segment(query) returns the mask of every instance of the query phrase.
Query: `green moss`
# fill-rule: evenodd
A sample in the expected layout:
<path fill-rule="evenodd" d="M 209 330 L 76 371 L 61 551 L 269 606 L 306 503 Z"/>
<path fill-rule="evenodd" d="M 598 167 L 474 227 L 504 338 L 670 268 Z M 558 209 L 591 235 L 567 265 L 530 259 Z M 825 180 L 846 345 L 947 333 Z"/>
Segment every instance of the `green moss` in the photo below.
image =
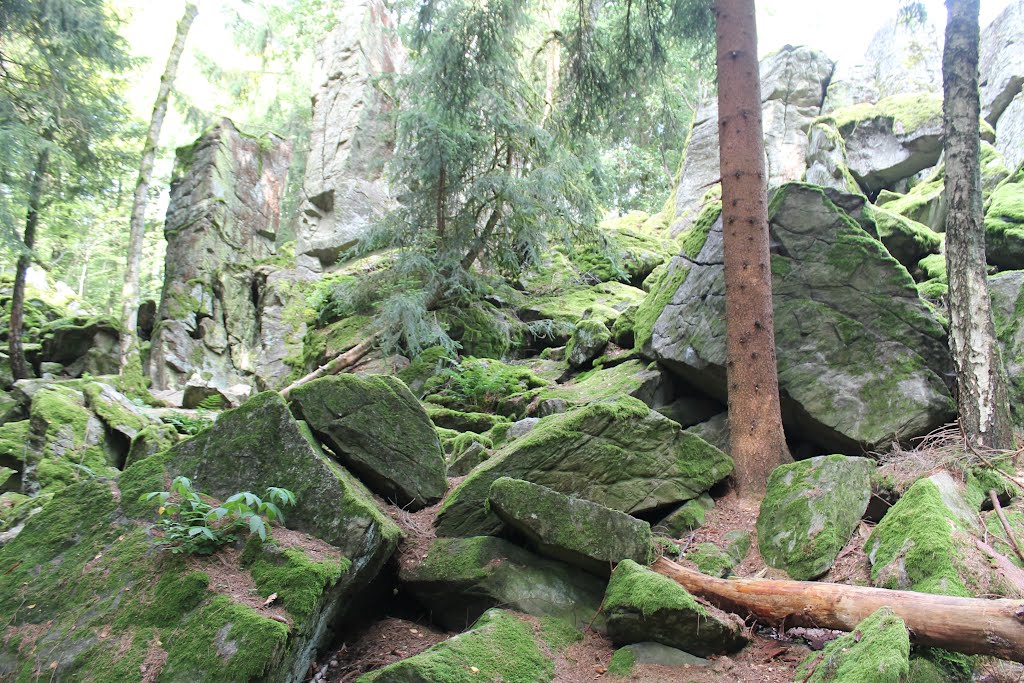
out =
<path fill-rule="evenodd" d="M 485 567 L 494 553 L 494 539 L 487 535 L 467 538 L 438 538 L 431 546 L 427 556 L 417 570 L 417 579 L 423 581 L 479 581 L 487 578 L 488 572 Z"/>
<path fill-rule="evenodd" d="M 248 546 L 246 552 L 250 559 L 248 567 L 261 595 L 266 597 L 276 592 L 289 613 L 299 621 L 303 621 L 314 613 L 321 604 L 327 588 L 334 585 L 351 566 L 351 562 L 343 557 L 314 562 L 302 549 L 288 549 L 272 552 L 257 539 L 249 541 L 249 545 L 257 550 L 250 551 Z"/>
<path fill-rule="evenodd" d="M 563 399 L 572 406 L 583 405 L 613 400 L 621 396 L 630 396 L 636 394 L 651 378 L 651 373 L 647 372 L 644 362 L 638 360 L 630 360 L 611 367 L 596 367 L 580 374 L 570 381 L 543 389 L 539 395 L 540 400 L 553 399 Z"/>
<path fill-rule="evenodd" d="M 421 391 L 428 379 L 439 373 L 452 362 L 449 352 L 441 346 L 436 346 L 424 350 L 410 362 L 408 366 L 396 375 L 419 397 L 422 396 Z"/>
<path fill-rule="evenodd" d="M 485 413 L 495 411 L 502 399 L 531 389 L 543 387 L 548 384 L 525 367 L 510 365 L 497 360 L 467 357 L 454 368 L 445 371 L 430 379 L 425 387 L 431 401 L 460 411 Z"/>
<path fill-rule="evenodd" d="M 490 413 L 461 411 L 426 403 L 424 407 L 435 426 L 461 432 L 470 432 L 483 433 L 500 423 L 508 422 L 508 418 Z"/>
<path fill-rule="evenodd" d="M 115 402 L 102 398 L 103 390 L 98 384 L 90 383 L 83 386 L 83 392 L 85 396 L 87 406 L 94 412 L 111 428 L 124 427 L 137 432 L 142 430 L 147 424 L 142 418 Z"/>
<path fill-rule="evenodd" d="M 970 595 L 955 562 L 959 554 L 954 538 L 954 531 L 961 523 L 951 514 L 938 487 L 928 479 L 921 479 L 914 483 L 895 506 L 890 509 L 869 538 L 866 549 L 872 562 L 872 578 L 876 585 L 888 588 L 908 589 L 920 592 L 962 596 Z"/>
<path fill-rule="evenodd" d="M 302 367 L 307 370 L 311 370 L 351 349 L 367 337 L 372 320 L 370 316 L 354 315 L 333 322 L 324 327 L 312 327 L 308 328 L 303 344 Z"/>
<path fill-rule="evenodd" d="M 447 308 L 438 312 L 438 319 L 447 329 L 449 336 L 460 344 L 465 355 L 486 358 L 502 358 L 522 345 L 524 332 L 522 324 L 516 319 L 491 304 L 484 302 L 456 308 Z"/>
<path fill-rule="evenodd" d="M 358 683 L 399 683 L 405 681 L 429 681 L 433 683 L 544 683 L 553 679 L 555 664 L 544 655 L 534 637 L 533 627 L 510 613 L 499 610 L 490 610 L 483 615 L 470 630 L 441 643 L 420 654 L 358 678 Z"/>
<path fill-rule="evenodd" d="M 853 633 L 841 637 L 829 643 L 821 654 L 811 653 L 798 668 L 795 679 L 814 683 L 901 683 L 907 679 L 910 649 L 909 634 L 903 621 L 888 608 L 882 608 L 860 623 Z"/>
<path fill-rule="evenodd" d="M 711 576 L 720 577 L 728 576 L 738 563 L 736 559 L 726 551 L 711 543 L 700 543 L 685 557 L 696 566 L 701 573 Z"/>
<path fill-rule="evenodd" d="M 636 663 L 636 658 L 632 650 L 625 648 L 621 648 L 615 651 L 608 665 L 607 669 L 608 673 L 614 676 L 625 677 L 630 676 Z"/>
<path fill-rule="evenodd" d="M 643 212 L 635 211 L 622 216 L 604 221 L 598 227 L 598 239 L 568 254 L 571 261 L 582 275 L 602 281 L 633 282 L 644 279 L 655 267 L 671 258 L 677 246 L 667 233 L 667 223 L 663 215 L 650 216 Z"/>
<path fill-rule="evenodd" d="M 677 610 L 689 612 L 707 618 L 709 613 L 687 590 L 673 580 L 649 570 L 630 560 L 624 560 L 618 564 L 612 575 L 604 600 L 604 609 L 608 611 L 620 608 L 635 609 L 645 616 L 652 615 L 659 610 Z"/>
<path fill-rule="evenodd" d="M 286 625 L 260 615 L 253 608 L 233 603 L 225 596 L 216 596 L 203 607 L 184 618 L 181 625 L 163 641 L 169 657 L 160 675 L 171 679 L 195 681 L 199 683 L 245 683 L 263 677 L 283 655 L 288 636 L 288 629 Z"/>
<path fill-rule="evenodd" d="M 540 618 L 540 636 L 553 650 L 560 651 L 564 650 L 574 643 L 582 641 L 584 637 L 583 633 L 573 624 L 568 621 L 555 617 L 548 616 Z"/>
<path fill-rule="evenodd" d="M 885 208 L 873 207 L 869 206 L 865 207 L 865 212 L 875 224 L 878 236 L 889 252 L 909 269 L 925 255 L 936 255 L 942 243 L 942 237 L 924 225 Z"/>
<path fill-rule="evenodd" d="M 851 129 L 860 123 L 874 119 L 890 119 L 908 132 L 929 124 L 942 126 L 942 102 L 941 97 L 917 93 L 896 95 L 884 98 L 875 104 L 863 103 L 840 109 L 821 119 L 834 121 L 836 127 L 844 136 L 848 135 Z"/>
<path fill-rule="evenodd" d="M 527 311 L 531 318 L 552 320 L 561 323 L 575 324 L 587 315 L 600 320 L 607 325 L 612 325 L 624 309 L 631 305 L 639 304 L 644 297 L 643 291 L 619 282 L 612 281 L 590 286 L 578 286 L 558 289 L 555 293 L 533 297 Z"/>
<path fill-rule="evenodd" d="M 465 432 L 457 435 L 451 442 L 451 454 L 454 456 L 462 455 L 473 443 L 478 443 L 485 448 L 490 449 L 494 447 L 493 441 L 490 437 L 483 434 L 471 432 Z"/>
<path fill-rule="evenodd" d="M 1020 253 L 1022 249 L 1019 242 L 1024 239 L 1024 166 L 1012 176 L 998 186 L 990 197 L 985 215 L 986 238 L 989 243 L 989 249 L 1013 251 L 1013 260 L 1009 267 L 1020 267 Z"/>
<path fill-rule="evenodd" d="M 652 337 L 654 325 L 664 309 L 669 305 L 679 288 L 684 283 L 689 271 L 683 260 L 673 259 L 657 282 L 652 287 L 650 293 L 640 305 L 635 315 L 634 335 L 635 341 L 635 348 L 642 351 L 648 344 Z"/>
<path fill-rule="evenodd" d="M 712 227 L 722 213 L 722 200 L 713 200 L 703 206 L 692 227 L 680 236 L 682 252 L 691 260 L 696 259 L 703 248 Z"/>
<path fill-rule="evenodd" d="M 591 319 L 586 319 L 578 322 L 566 348 L 566 355 L 571 365 L 580 366 L 586 364 L 587 358 L 594 349 L 603 349 L 611 339 L 611 333 L 606 325 L 599 320 Z"/>
<path fill-rule="evenodd" d="M 29 461 L 31 448 L 29 437 L 31 425 L 29 420 L 10 422 L 0 425 L 0 456 L 23 462 Z"/>

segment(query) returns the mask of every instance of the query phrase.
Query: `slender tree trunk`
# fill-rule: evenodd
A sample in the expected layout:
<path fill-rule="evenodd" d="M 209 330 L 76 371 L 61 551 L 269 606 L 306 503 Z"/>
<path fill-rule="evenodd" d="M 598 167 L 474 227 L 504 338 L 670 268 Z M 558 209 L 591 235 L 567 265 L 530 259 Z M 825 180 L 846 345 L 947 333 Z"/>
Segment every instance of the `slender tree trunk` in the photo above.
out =
<path fill-rule="evenodd" d="M 9 324 L 9 347 L 12 375 L 15 380 L 29 378 L 30 374 L 23 347 L 24 307 L 27 272 L 31 261 L 39 219 L 39 215 L 46 174 L 49 164 L 49 149 L 44 149 L 38 155 L 31 179 L 26 222 L 23 238 L 23 248 L 17 261 Z M 49 140 L 50 135 L 44 135 L 44 139 Z"/>
<path fill-rule="evenodd" d="M 727 387 L 731 454 L 735 462 L 734 480 L 740 496 L 756 496 L 764 492 L 768 475 L 777 466 L 791 459 L 784 437 L 779 395 L 774 335 L 767 211 L 767 195 L 754 0 L 715 0 L 720 150 L 723 208 L 724 265 L 726 293 Z"/>
<path fill-rule="evenodd" d="M 120 354 L 120 372 L 123 378 L 127 367 L 137 361 L 137 316 L 140 294 L 140 276 L 145 228 L 145 215 L 149 186 L 151 180 L 160 132 L 165 117 L 170 93 L 187 36 L 198 11 L 196 4 L 187 3 L 184 14 L 178 24 L 176 34 L 160 84 L 142 156 L 138 180 L 134 194 L 126 269 L 122 295 Z"/>
<path fill-rule="evenodd" d="M 946 256 L 949 290 L 950 331 L 949 341 L 956 374 L 960 417 L 966 436 L 971 442 L 991 448 L 1013 449 L 1013 431 L 1010 419 L 1007 381 L 996 342 L 986 275 L 986 258 L 979 157 L 979 127 L 980 107 L 978 85 L 979 0 L 946 0 L 948 14 L 943 62 L 944 108 L 945 193 L 948 210 L 946 220 Z"/>

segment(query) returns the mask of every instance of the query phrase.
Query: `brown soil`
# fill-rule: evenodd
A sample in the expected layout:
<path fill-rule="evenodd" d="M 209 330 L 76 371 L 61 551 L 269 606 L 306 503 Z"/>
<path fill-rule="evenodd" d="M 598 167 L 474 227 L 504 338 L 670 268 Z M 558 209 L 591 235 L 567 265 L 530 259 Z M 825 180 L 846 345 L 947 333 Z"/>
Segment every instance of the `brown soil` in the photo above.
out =
<path fill-rule="evenodd" d="M 345 644 L 317 667 L 324 673 L 320 680 L 345 683 L 353 681 L 363 674 L 415 655 L 453 635 L 413 622 L 395 618 L 386 618 L 374 623 L 353 642 Z"/>

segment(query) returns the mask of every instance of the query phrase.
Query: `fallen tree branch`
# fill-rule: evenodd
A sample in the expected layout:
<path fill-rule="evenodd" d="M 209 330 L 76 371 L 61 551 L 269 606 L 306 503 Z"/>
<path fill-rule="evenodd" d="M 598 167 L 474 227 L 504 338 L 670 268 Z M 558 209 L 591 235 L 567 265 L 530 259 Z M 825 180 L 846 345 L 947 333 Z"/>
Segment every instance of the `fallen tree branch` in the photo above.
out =
<path fill-rule="evenodd" d="M 905 623 L 917 644 L 970 654 L 982 654 L 1024 663 L 1024 600 L 964 598 L 827 583 L 749 579 L 718 579 L 680 566 L 662 556 L 652 565 L 652 569 L 684 586 L 688 591 L 724 610 L 742 614 L 751 613 L 761 621 L 777 625 L 785 620 L 787 624 L 828 628 L 852 632 L 860 622 L 882 607 L 890 607 Z"/>
<path fill-rule="evenodd" d="M 299 379 L 280 391 L 282 397 L 287 399 L 291 391 L 309 382 L 324 376 L 338 373 L 356 364 L 371 351 L 376 341 L 375 336 L 359 344 L 303 377 Z"/>
<path fill-rule="evenodd" d="M 979 539 L 975 539 L 976 546 L 986 554 L 995 564 L 998 570 L 1006 580 L 1009 583 L 1016 589 L 1020 597 L 1024 597 L 1024 571 L 1012 563 L 1008 558 L 997 551 L 990 545 Z"/>
<path fill-rule="evenodd" d="M 1024 562 L 1024 553 L 1006 517 L 998 498 L 997 492 L 993 489 L 989 491 L 989 496 L 992 503 L 995 513 L 1007 536 L 1008 542 L 1019 558 Z"/>

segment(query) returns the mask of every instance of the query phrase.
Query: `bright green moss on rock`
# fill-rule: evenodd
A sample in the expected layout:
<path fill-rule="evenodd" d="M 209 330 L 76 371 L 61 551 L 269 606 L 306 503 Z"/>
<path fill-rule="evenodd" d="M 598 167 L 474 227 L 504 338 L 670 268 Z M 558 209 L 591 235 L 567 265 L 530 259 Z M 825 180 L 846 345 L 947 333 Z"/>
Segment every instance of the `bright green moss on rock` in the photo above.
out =
<path fill-rule="evenodd" d="M 613 676 L 624 677 L 630 676 L 636 663 L 636 658 L 632 651 L 626 647 L 615 650 L 606 670 Z"/>
<path fill-rule="evenodd" d="M 436 346 L 424 350 L 419 355 L 412 359 L 409 365 L 396 375 L 400 378 L 418 398 L 422 398 L 425 385 L 427 381 L 453 363 L 447 350 L 440 346 Z"/>
<path fill-rule="evenodd" d="M 908 132 L 929 124 L 942 125 L 942 102 L 940 97 L 916 93 L 896 95 L 884 98 L 875 104 L 865 103 L 855 105 L 837 110 L 823 118 L 832 119 L 837 129 L 845 136 L 855 126 L 864 121 L 880 118 L 888 118 Z"/>
<path fill-rule="evenodd" d="M 528 367 L 508 364 L 498 360 L 466 357 L 455 367 L 444 371 L 428 381 L 424 390 L 429 394 L 427 400 L 445 407 L 465 412 L 494 412 L 498 410 L 503 399 L 535 389 L 547 386 L 548 382 L 534 374 Z"/>
<path fill-rule="evenodd" d="M 543 558 L 499 538 L 487 536 L 464 538 L 439 538 L 432 544 L 425 559 L 416 566 L 401 568 L 400 576 L 403 586 L 431 611 L 433 620 L 447 628 L 458 629 L 490 608 L 496 606 L 503 606 L 536 616 L 562 619 L 578 627 L 585 627 L 597 612 L 604 586 L 602 581 L 557 561 Z"/>
<path fill-rule="evenodd" d="M 296 388 L 290 395 L 290 406 L 298 418 L 306 421 L 319 439 L 329 447 L 344 465 L 352 470 L 372 489 L 381 495 L 417 509 L 439 500 L 447 489 L 443 453 L 430 419 L 420 403 L 398 378 L 381 375 L 365 377 L 343 374 L 318 379 Z"/>
<path fill-rule="evenodd" d="M 581 374 L 566 382 L 543 389 L 539 394 L 540 400 L 553 399 L 564 399 L 571 407 L 582 406 L 595 402 L 613 401 L 619 397 L 630 396 L 652 405 L 665 378 L 659 369 L 648 369 L 648 364 L 639 360 L 630 360 L 611 367 L 599 367 Z"/>
<path fill-rule="evenodd" d="M 434 683 L 546 683 L 554 678 L 554 665 L 536 639 L 532 625 L 505 611 L 491 610 L 482 616 L 469 631 L 453 637 L 417 655 L 361 677 L 357 683 L 413 683 L 427 681 Z"/>
<path fill-rule="evenodd" d="M 811 580 L 819 577 L 831 567 L 839 553 L 851 537 L 865 511 L 871 495 L 870 475 L 874 468 L 873 462 L 865 458 L 830 455 L 778 466 L 770 475 L 757 522 L 758 547 L 767 564 L 785 570 L 794 580 Z"/>
<path fill-rule="evenodd" d="M 98 383 L 86 383 L 83 388 L 86 404 L 108 427 L 129 435 L 134 435 L 150 424 L 145 418 L 129 409 L 116 399 L 124 396 L 115 396 L 111 387 L 107 387 Z"/>
<path fill-rule="evenodd" d="M 973 513 L 956 492 L 956 488 L 949 476 L 943 474 L 919 480 L 912 485 L 876 527 L 864 548 L 872 564 L 872 581 L 879 587 L 958 596 L 970 596 L 967 579 L 977 580 L 963 564 L 961 544 L 967 541 L 961 531 Z"/>
<path fill-rule="evenodd" d="M 604 221 L 598 226 L 599 236 L 597 243 L 588 245 L 570 254 L 570 259 L 581 275 L 592 277 L 602 281 L 617 281 L 629 284 L 641 281 L 656 267 L 670 258 L 675 250 L 675 242 L 669 235 L 664 222 L 643 212 L 635 211 L 622 216 Z"/>
<path fill-rule="evenodd" d="M 660 278 L 652 285 L 649 295 L 640 304 L 635 316 L 634 332 L 635 348 L 643 352 L 647 349 L 652 337 L 654 325 L 665 308 L 671 302 L 677 291 L 684 283 L 689 272 L 689 268 L 685 260 L 677 257 L 672 259 Z"/>
<path fill-rule="evenodd" d="M 458 308 L 445 308 L 438 313 L 438 320 L 445 326 L 450 337 L 461 344 L 463 354 L 485 358 L 503 358 L 522 344 L 524 331 L 520 322 L 491 304 L 485 302 Z"/>
<path fill-rule="evenodd" d="M 661 520 L 654 528 L 658 531 L 666 532 L 674 537 L 678 537 L 687 532 L 695 530 L 703 525 L 708 511 L 714 507 L 714 502 L 710 495 L 702 494 L 701 496 L 684 504 Z"/>
<path fill-rule="evenodd" d="M 702 208 L 692 227 L 680 236 L 681 253 L 691 260 L 696 259 L 706 243 L 711 228 L 721 215 L 722 203 L 720 199 L 708 202 Z"/>
<path fill-rule="evenodd" d="M 701 573 L 720 578 L 724 578 L 731 574 L 734 567 L 738 564 L 738 560 L 725 550 L 712 543 L 700 543 L 689 552 L 686 559 L 694 564 Z"/>
<path fill-rule="evenodd" d="M 822 654 L 811 653 L 797 670 L 796 679 L 813 683 L 902 683 L 908 679 L 910 646 L 909 634 L 903 621 L 888 608 L 882 608 L 860 623 L 853 633 L 843 636 L 827 644 Z"/>
<path fill-rule="evenodd" d="M 639 400 L 624 397 L 614 402 L 598 403 L 545 418 L 528 434 L 510 442 L 474 471 L 446 499 L 435 523 L 439 536 L 455 536 L 494 532 L 499 526 L 498 520 L 483 508 L 492 482 L 503 476 L 529 481 L 568 495 L 573 494 L 612 509 L 635 514 L 695 498 L 732 472 L 731 458 L 698 437 L 682 432 L 677 424 L 652 411 Z"/>
<path fill-rule="evenodd" d="M 579 498 L 572 498 L 543 486 L 502 476 L 491 485 L 488 498 L 489 509 L 511 527 L 521 533 L 543 554 L 582 568 L 594 574 L 607 576 L 615 564 L 624 559 L 630 559 L 646 565 L 655 559 L 650 525 L 631 516 Z"/>
<path fill-rule="evenodd" d="M 508 422 L 507 418 L 489 413 L 473 412 L 465 412 L 430 404 L 425 404 L 426 411 L 434 425 L 443 428 L 463 432 L 471 432 L 482 433 L 487 431 L 499 423 Z"/>
<path fill-rule="evenodd" d="M 279 549 L 262 544 L 255 538 L 249 541 L 254 550 L 246 549 L 249 559 L 248 568 L 262 596 L 278 595 L 285 609 L 299 620 L 304 620 L 311 616 L 320 608 L 329 588 L 334 585 L 351 566 L 351 562 L 339 556 L 318 561 L 312 559 L 301 549 Z"/>
<path fill-rule="evenodd" d="M 616 645 L 651 641 L 677 648 L 701 656 L 733 652 L 742 648 L 746 641 L 742 633 L 742 622 L 734 616 L 701 604 L 680 585 L 629 560 L 625 560 L 618 565 L 612 575 L 604 598 L 604 612 L 608 621 L 608 634 Z"/>
<path fill-rule="evenodd" d="M 563 651 L 571 645 L 582 640 L 584 636 L 581 630 L 568 621 L 554 617 L 542 617 L 540 621 L 541 627 L 541 637 L 548 646 L 557 651 Z"/>
<path fill-rule="evenodd" d="M 938 255 L 942 240 L 941 236 L 924 225 L 885 208 L 869 206 L 865 207 L 865 213 L 874 221 L 878 237 L 891 255 L 908 269 L 912 269 L 923 258 L 929 255 Z"/>
<path fill-rule="evenodd" d="M 989 262 L 1004 269 L 1024 269 L 1024 168 L 1021 168 L 1012 176 L 999 185 L 992 194 L 989 200 L 985 215 L 986 253 Z"/>
<path fill-rule="evenodd" d="M 581 368 L 589 364 L 600 355 L 611 339 L 611 333 L 608 328 L 603 322 L 593 319 L 588 319 L 578 322 L 566 348 L 566 356 L 570 365 L 577 368 Z"/>
<path fill-rule="evenodd" d="M 561 323 L 575 324 L 584 318 L 589 310 L 591 316 L 611 327 L 623 310 L 642 301 L 645 295 L 643 291 L 625 284 L 613 281 L 600 283 L 592 286 L 579 286 L 562 290 L 557 293 L 538 297 L 525 307 L 523 313 L 524 319 L 539 320 L 550 320 Z"/>

